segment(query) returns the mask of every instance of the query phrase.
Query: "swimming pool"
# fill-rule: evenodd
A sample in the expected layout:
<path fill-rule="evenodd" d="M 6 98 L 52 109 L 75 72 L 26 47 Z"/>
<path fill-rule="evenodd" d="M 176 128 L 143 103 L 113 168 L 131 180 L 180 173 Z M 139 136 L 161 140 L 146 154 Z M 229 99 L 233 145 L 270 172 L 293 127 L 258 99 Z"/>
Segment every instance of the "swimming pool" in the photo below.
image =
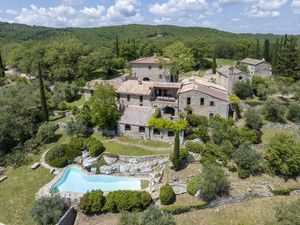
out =
<path fill-rule="evenodd" d="M 85 193 L 92 190 L 112 191 L 121 190 L 141 190 L 141 178 L 132 178 L 120 177 L 104 175 L 88 175 L 83 173 L 79 167 L 74 166 L 70 166 L 65 169 L 63 176 L 51 187 L 50 192 L 66 192 Z"/>

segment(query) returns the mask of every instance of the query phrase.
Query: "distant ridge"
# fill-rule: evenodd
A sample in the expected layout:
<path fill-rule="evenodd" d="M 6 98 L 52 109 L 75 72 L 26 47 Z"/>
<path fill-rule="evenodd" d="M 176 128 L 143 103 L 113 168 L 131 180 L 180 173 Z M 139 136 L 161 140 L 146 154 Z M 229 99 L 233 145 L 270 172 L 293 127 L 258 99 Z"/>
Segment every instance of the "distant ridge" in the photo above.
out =
<path fill-rule="evenodd" d="M 68 36 L 77 38 L 85 43 L 96 45 L 113 41 L 117 34 L 121 40 L 123 39 L 134 38 L 140 40 L 151 39 L 155 39 L 159 41 L 164 41 L 181 40 L 188 41 L 197 39 L 210 40 L 222 40 L 239 38 L 262 39 L 268 38 L 273 41 L 280 37 L 280 35 L 270 34 L 255 34 L 247 33 L 243 34 L 227 32 L 211 28 L 195 27 L 183 27 L 171 25 L 142 25 L 136 24 L 87 28 L 53 28 L 38 26 L 32 26 L 20 24 L 0 22 L 0 42 L 4 43 L 15 42 L 19 42 L 31 40 L 44 40 Z M 296 36 L 300 39 L 300 35 Z"/>

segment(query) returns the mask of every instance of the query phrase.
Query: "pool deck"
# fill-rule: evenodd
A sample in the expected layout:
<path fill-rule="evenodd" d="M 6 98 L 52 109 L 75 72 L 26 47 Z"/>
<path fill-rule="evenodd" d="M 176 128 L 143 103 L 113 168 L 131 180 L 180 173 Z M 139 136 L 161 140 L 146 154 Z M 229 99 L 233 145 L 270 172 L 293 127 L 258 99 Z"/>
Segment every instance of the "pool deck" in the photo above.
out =
<path fill-rule="evenodd" d="M 71 166 L 79 168 L 81 172 L 87 175 L 96 175 L 91 173 L 86 170 L 81 166 L 80 165 L 72 164 L 60 170 L 60 173 L 55 176 L 51 181 L 43 186 L 35 195 L 36 199 L 53 195 L 53 193 L 51 193 L 51 189 L 54 184 L 63 176 L 66 169 Z M 69 202 L 69 205 L 76 205 L 79 203 L 80 199 L 84 194 L 80 193 L 72 192 L 58 192 L 54 194 L 59 195 L 68 202 Z M 148 176 L 125 176 L 121 174 L 115 174 L 113 175 L 108 175 L 110 176 L 114 176 L 132 178 L 139 178 L 144 180 L 148 180 L 151 182 L 152 177 L 150 173 Z M 141 190 L 143 190 L 149 191 L 149 187 L 148 186 L 147 188 Z M 106 195 L 110 192 L 104 192 L 104 195 Z M 100 174 L 98 175 L 102 175 L 104 174 Z"/>

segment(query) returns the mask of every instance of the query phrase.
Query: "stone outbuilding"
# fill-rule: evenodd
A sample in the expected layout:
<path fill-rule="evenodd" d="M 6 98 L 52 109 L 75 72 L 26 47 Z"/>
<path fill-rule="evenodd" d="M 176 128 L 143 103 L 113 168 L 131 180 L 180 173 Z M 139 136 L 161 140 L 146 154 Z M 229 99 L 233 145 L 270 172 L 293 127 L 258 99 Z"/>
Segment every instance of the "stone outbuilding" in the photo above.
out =
<path fill-rule="evenodd" d="M 241 60 L 239 63 L 243 65 L 247 66 L 248 69 L 251 76 L 256 75 L 258 75 L 266 78 L 270 78 L 272 74 L 271 69 L 271 64 L 266 61 L 264 60 L 266 59 L 259 60 L 257 59 L 248 58 Z"/>

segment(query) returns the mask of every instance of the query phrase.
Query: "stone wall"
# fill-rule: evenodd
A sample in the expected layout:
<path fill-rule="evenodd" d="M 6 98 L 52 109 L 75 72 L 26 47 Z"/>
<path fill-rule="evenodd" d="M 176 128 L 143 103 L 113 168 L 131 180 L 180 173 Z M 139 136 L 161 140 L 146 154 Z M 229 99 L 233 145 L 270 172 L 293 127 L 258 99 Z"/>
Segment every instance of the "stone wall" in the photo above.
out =
<path fill-rule="evenodd" d="M 179 103 L 179 110 L 182 112 L 187 105 L 187 98 L 189 97 L 191 98 L 191 102 L 190 106 L 193 110 L 193 113 L 200 115 L 203 115 L 208 117 L 212 113 L 213 115 L 217 115 L 217 114 L 224 118 L 228 118 L 229 110 L 229 102 L 223 101 L 216 98 L 210 96 L 198 91 L 192 90 L 192 91 L 181 93 L 180 94 L 178 99 Z M 201 98 L 204 98 L 204 105 L 200 105 Z M 214 102 L 214 106 L 210 106 L 210 105 L 211 100 L 212 101 Z"/>
<path fill-rule="evenodd" d="M 131 130 L 125 130 L 125 124 L 118 123 L 118 135 L 123 136 L 130 137 L 138 139 L 143 139 L 147 140 L 150 139 L 150 129 L 147 127 L 143 126 L 141 127 L 145 127 L 145 132 L 139 132 L 139 128 L 140 126 L 133 125 L 131 124 L 127 124 L 131 126 Z"/>
<path fill-rule="evenodd" d="M 64 214 L 56 225 L 74 225 L 75 219 L 76 221 L 77 211 L 73 208 L 75 207 L 70 207 L 68 211 Z"/>
<path fill-rule="evenodd" d="M 121 155 L 119 156 L 119 160 L 126 162 L 145 162 L 150 161 L 165 160 L 169 160 L 169 155 L 167 154 L 160 154 L 158 155 L 142 156 L 125 156 Z"/>
<path fill-rule="evenodd" d="M 225 76 L 217 72 L 216 80 L 218 84 L 222 86 L 227 89 L 229 93 L 232 93 L 233 91 L 233 85 L 236 81 L 247 80 L 251 80 L 251 76 L 249 74 L 242 72 L 235 74 L 231 75 L 228 77 Z"/>
<path fill-rule="evenodd" d="M 250 75 L 258 75 L 262 76 L 266 78 L 269 78 L 271 75 L 271 67 L 269 63 L 265 62 L 263 63 L 261 63 L 257 65 L 248 65 L 246 64 L 250 73 Z"/>
<path fill-rule="evenodd" d="M 128 105 L 141 106 L 146 106 L 151 107 L 151 95 L 143 95 L 143 100 L 141 103 L 140 98 L 141 95 L 128 94 L 130 95 L 130 101 L 127 100 L 127 94 L 120 94 L 120 101 L 119 99 L 120 104 L 127 107 Z"/>
<path fill-rule="evenodd" d="M 171 80 L 171 76 L 169 70 L 162 68 L 160 69 L 158 65 L 154 64 L 132 64 L 132 72 L 133 76 L 137 77 L 140 80 L 144 80 L 142 79 L 147 78 L 151 81 L 156 82 L 170 82 Z M 150 70 L 149 68 L 150 65 Z"/>

